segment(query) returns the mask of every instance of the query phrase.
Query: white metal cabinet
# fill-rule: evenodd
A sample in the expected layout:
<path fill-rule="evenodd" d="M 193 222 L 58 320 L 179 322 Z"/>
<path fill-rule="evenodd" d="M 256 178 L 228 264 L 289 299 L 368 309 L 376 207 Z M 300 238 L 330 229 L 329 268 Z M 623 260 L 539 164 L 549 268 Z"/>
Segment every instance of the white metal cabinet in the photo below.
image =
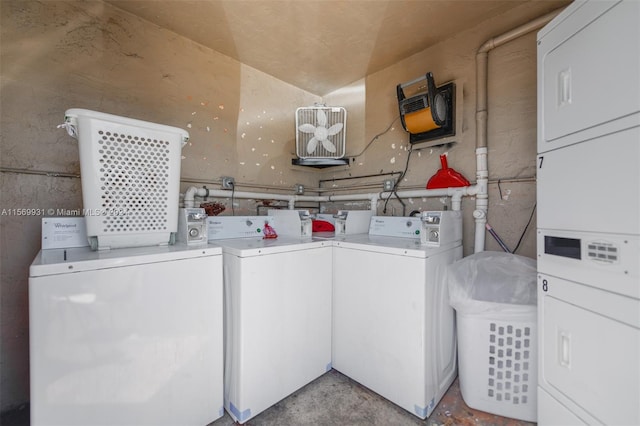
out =
<path fill-rule="evenodd" d="M 42 250 L 30 268 L 29 291 L 30 348 L 31 425 L 63 424 L 68 425 L 202 425 L 210 423 L 223 415 L 223 324 L 222 253 L 220 248 L 210 246 L 198 249 L 175 246 L 92 251 L 88 248 Z"/>
<path fill-rule="evenodd" d="M 589 424 L 640 424 L 640 407 L 637 402 L 640 391 L 640 334 L 637 329 L 640 312 L 640 303 L 634 299 L 606 292 L 561 278 L 540 274 L 538 279 L 539 305 L 541 383 L 560 401 L 569 406 Z"/>
<path fill-rule="evenodd" d="M 332 258 L 330 242 L 280 236 L 277 240 L 244 238 L 217 241 L 223 248 L 224 258 L 225 308 L 225 408 L 236 422 L 244 423 L 331 369 L 331 282 Z"/>
<path fill-rule="evenodd" d="M 575 2 L 538 34 L 538 70 L 539 76 L 538 97 L 540 105 L 538 147 L 540 153 L 586 139 L 585 134 L 594 128 L 620 118 L 636 114 L 640 111 L 640 68 L 639 53 L 640 28 L 638 24 L 640 17 L 640 2 L 632 1 L 605 1 Z M 599 131 L 606 132 L 606 126 Z"/>
<path fill-rule="evenodd" d="M 538 423 L 542 425 L 565 426 L 584 426 L 586 424 L 565 406 L 560 403 L 553 397 L 539 387 L 538 396 L 538 403 L 546 409 L 538 413 Z"/>
<path fill-rule="evenodd" d="M 454 310 L 449 306 L 446 284 L 437 279 L 442 269 L 462 257 L 461 246 L 449 249 L 427 248 L 409 239 L 385 237 L 370 241 L 366 235 L 334 242 L 333 267 L 333 364 L 334 368 L 408 411 L 423 419 L 429 416 L 456 376 L 456 351 Z"/>
<path fill-rule="evenodd" d="M 538 172 L 538 228 L 601 232 L 640 235 L 640 122 L 637 126 L 559 149 L 540 154 Z"/>
<path fill-rule="evenodd" d="M 640 55 L 640 1 L 576 1 L 538 33 L 538 311 L 539 361 L 538 421 L 540 425 L 621 424 L 640 424 L 640 270 Z"/>

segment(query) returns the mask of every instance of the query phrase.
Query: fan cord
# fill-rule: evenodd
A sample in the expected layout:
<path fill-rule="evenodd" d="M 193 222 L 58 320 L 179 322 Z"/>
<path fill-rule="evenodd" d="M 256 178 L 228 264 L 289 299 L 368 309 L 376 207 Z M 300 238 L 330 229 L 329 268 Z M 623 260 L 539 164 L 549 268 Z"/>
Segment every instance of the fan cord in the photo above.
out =
<path fill-rule="evenodd" d="M 515 248 L 515 249 L 511 252 L 515 254 L 520 246 L 534 216 L 535 210 L 536 212 L 537 203 L 535 203 L 533 208 L 529 219 L 521 235 Z"/>
<path fill-rule="evenodd" d="M 360 153 L 357 154 L 352 156 L 348 156 L 351 157 L 356 158 L 364 154 L 365 151 L 371 146 L 373 142 L 383 135 L 390 131 L 390 130 L 394 124 L 400 117 L 401 116 L 397 116 L 389 125 L 383 132 L 379 133 L 372 138 L 371 140 Z"/>
<path fill-rule="evenodd" d="M 230 184 L 232 188 L 231 202 L 232 212 L 232 216 L 235 216 L 234 195 L 235 197 L 235 185 L 234 183 L 230 183 Z"/>
<path fill-rule="evenodd" d="M 406 159 L 405 167 L 395 183 L 394 186 L 386 200 L 383 209 L 383 214 L 386 214 L 387 209 L 387 205 L 392 195 L 396 195 L 395 196 L 401 204 L 403 208 L 403 216 L 405 216 L 406 208 L 405 204 L 397 194 L 397 189 L 400 183 L 405 176 L 408 170 L 408 167 L 412 152 L 414 151 L 412 147 L 408 150 L 407 161 Z"/>

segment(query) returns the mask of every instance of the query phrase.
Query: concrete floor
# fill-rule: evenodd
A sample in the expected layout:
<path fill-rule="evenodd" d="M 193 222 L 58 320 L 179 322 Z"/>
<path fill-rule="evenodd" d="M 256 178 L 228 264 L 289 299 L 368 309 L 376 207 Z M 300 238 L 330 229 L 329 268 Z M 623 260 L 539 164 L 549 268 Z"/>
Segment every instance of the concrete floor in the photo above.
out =
<path fill-rule="evenodd" d="M 354 426 L 379 426 L 406 425 L 441 426 L 531 426 L 536 424 L 497 416 L 468 408 L 462 399 L 457 378 L 429 418 L 425 420 L 421 420 L 352 380 L 336 371 L 332 370 L 316 380 L 247 422 L 246 426 L 293 426 L 314 425 L 331 426 L 335 425 Z M 3 414 L 0 423 L 4 426 L 29 426 L 29 409 L 26 405 L 18 409 Z M 226 412 L 224 416 L 208 426 L 227 426 L 235 424 Z"/>

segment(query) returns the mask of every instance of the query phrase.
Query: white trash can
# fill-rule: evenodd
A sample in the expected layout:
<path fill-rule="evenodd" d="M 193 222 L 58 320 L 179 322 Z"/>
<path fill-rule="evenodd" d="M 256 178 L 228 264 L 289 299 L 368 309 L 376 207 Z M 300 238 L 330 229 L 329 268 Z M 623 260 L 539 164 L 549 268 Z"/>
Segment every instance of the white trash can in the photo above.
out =
<path fill-rule="evenodd" d="M 512 254 L 499 252 L 482 252 L 467 257 L 449 266 L 447 271 L 450 305 L 456 309 L 459 374 L 459 380 L 462 397 L 469 407 L 502 416 L 533 422 L 537 422 L 537 314 L 536 291 L 536 262 L 532 259 Z"/>

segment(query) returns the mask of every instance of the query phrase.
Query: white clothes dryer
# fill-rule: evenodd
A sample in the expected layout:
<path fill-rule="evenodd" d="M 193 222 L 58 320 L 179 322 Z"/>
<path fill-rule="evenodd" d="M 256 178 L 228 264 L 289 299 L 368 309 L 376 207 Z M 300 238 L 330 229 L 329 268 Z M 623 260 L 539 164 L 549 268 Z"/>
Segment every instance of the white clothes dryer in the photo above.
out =
<path fill-rule="evenodd" d="M 261 235 L 266 220 L 264 216 L 242 217 L 215 217 L 218 232 L 214 234 L 228 239 L 211 240 L 222 247 L 224 259 L 225 313 L 225 408 L 236 422 L 244 423 L 331 369 L 331 242 L 313 240 L 309 237 L 280 236 L 276 239 L 265 239 Z M 230 238 L 234 234 L 243 238 Z"/>
<path fill-rule="evenodd" d="M 223 311 L 222 250 L 206 244 L 199 246 L 178 245 L 93 251 L 89 247 L 41 250 L 30 267 L 29 288 L 31 424 L 85 425 L 99 423 L 105 425 L 207 425 L 223 415 Z"/>
<path fill-rule="evenodd" d="M 454 311 L 449 305 L 446 283 L 439 280 L 441 269 L 462 257 L 460 212 L 430 212 L 427 221 L 411 217 L 372 217 L 370 234 L 349 236 L 333 241 L 333 368 L 353 379 L 422 419 L 428 417 L 457 375 Z M 442 218 L 447 227 L 455 223 L 455 240 L 436 229 Z M 420 238 L 426 233 L 431 236 L 431 242 L 423 243 Z"/>

